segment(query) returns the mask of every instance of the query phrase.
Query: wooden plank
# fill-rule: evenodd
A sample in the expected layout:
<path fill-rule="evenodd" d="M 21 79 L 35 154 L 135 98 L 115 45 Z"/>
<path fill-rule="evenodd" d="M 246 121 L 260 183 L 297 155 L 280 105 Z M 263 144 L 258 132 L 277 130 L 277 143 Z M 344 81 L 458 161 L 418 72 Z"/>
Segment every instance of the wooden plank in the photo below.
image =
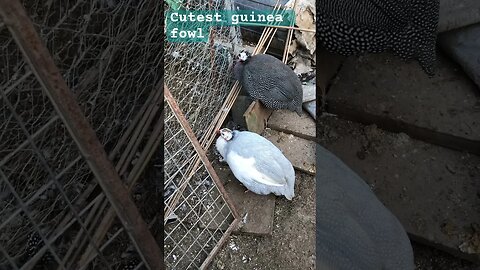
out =
<path fill-rule="evenodd" d="M 254 132 L 258 134 L 262 134 L 265 129 L 267 121 L 273 111 L 264 107 L 260 102 L 254 101 L 250 105 L 244 115 L 246 124 L 249 131 Z"/>

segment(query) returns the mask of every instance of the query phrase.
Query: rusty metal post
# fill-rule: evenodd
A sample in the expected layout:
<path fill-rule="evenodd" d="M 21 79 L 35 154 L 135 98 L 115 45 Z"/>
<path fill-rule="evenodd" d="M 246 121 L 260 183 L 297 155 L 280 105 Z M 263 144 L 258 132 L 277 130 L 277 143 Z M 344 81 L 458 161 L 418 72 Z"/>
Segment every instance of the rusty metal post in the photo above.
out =
<path fill-rule="evenodd" d="M 187 120 L 183 114 L 177 103 L 165 84 L 164 89 L 164 93 L 165 99 L 183 129 L 189 140 L 192 144 L 199 158 L 215 183 L 216 186 L 232 213 L 234 219 L 217 244 L 207 257 L 200 267 L 200 270 L 206 269 L 212 261 L 214 257 L 219 251 L 221 247 L 225 242 L 234 229 L 236 229 L 240 221 L 240 216 L 232 199 L 228 195 L 223 185 L 206 155 L 205 150 L 197 139 Z M 198 165 L 193 166 L 197 167 Z"/>
<path fill-rule="evenodd" d="M 0 0 L 0 15 L 7 26 L 20 49 L 26 61 L 30 66 L 52 103 L 96 178 L 103 191 L 109 200 L 143 260 L 150 269 L 164 269 L 163 258 L 163 253 L 150 232 L 114 167 L 108 158 L 94 131 L 86 119 L 71 90 L 67 85 L 48 51 L 41 40 L 25 10 L 19 0 Z"/>
<path fill-rule="evenodd" d="M 218 189 L 222 195 L 225 201 L 228 205 L 235 219 L 237 219 L 240 217 L 233 202 L 226 192 L 224 187 L 215 171 L 212 166 L 207 157 L 204 149 L 199 142 L 196 137 L 187 120 L 181 111 L 179 107 L 174 98 L 170 92 L 167 86 L 164 86 L 164 93 L 165 99 L 169 105 L 173 112 L 193 146 L 202 162 L 214 181 Z"/>

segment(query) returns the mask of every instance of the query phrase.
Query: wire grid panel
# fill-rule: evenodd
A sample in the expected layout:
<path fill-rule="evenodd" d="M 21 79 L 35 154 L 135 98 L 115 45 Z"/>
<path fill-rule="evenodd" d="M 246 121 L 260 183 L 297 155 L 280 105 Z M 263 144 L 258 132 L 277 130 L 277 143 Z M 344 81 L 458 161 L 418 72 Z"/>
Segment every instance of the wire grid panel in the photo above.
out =
<path fill-rule="evenodd" d="M 60 269 L 72 269 L 81 255 L 81 247 L 85 247 L 91 238 L 92 221 L 103 215 L 99 204 L 101 195 L 95 189 L 95 182 L 89 168 L 29 67 L 25 61 L 5 25 L 0 20 L 0 234 L 0 268 L 12 269 L 14 265 L 21 267 L 28 263 L 52 268 L 61 265 Z M 28 0 L 23 3 L 69 86 L 76 93 L 78 101 L 107 151 L 112 150 L 127 129 L 130 122 L 138 110 L 146 101 L 150 92 L 160 79 L 161 49 L 161 5 L 158 1 L 138 0 L 116 2 L 108 1 L 42 1 Z M 116 221 L 109 232 L 109 237 L 96 248 L 101 250 L 100 255 L 85 269 L 119 269 L 132 264 L 139 265 L 138 257 L 125 231 Z M 90 234 L 85 234 L 85 228 L 89 229 Z"/>
<path fill-rule="evenodd" d="M 216 27 L 211 29 L 210 36 L 211 41 L 206 43 L 187 43 L 165 42 L 165 83 L 172 93 L 199 140 L 205 136 L 209 126 L 221 109 L 224 102 L 232 87 L 234 82 L 231 71 L 233 60 L 234 47 L 238 42 L 238 27 Z M 223 10 L 232 8 L 231 0 L 210 1 L 206 0 L 198 0 L 196 1 L 183 1 L 183 6 L 189 10 Z"/>
<path fill-rule="evenodd" d="M 199 162 L 198 166 L 189 174 L 189 168 L 200 154 L 196 152 L 185 131 L 181 126 L 169 105 L 165 105 L 165 135 L 164 162 L 165 183 L 168 187 L 164 198 L 165 204 L 164 252 L 167 269 L 200 269 L 205 260 L 212 255 L 216 247 L 222 244 L 228 235 L 228 230 L 233 226 L 234 214 L 214 181 L 211 173 L 203 162 Z"/>
<path fill-rule="evenodd" d="M 49 103 L 41 103 L 41 110 L 52 117 L 42 120 L 43 114 L 30 115 L 20 108 L 21 100 L 31 104 L 34 110 L 39 109 L 40 94 L 42 90 L 40 85 L 32 85 L 29 91 L 18 88 L 6 94 L 4 90 L 0 89 L 1 99 L 0 114 L 6 129 L 2 129 L 2 138 L 9 139 L 0 152 L 0 190 L 2 194 L 0 212 L 0 247 L 3 254 L 0 258 L 0 265 L 9 269 L 27 264 L 38 254 L 41 254 L 34 264 L 43 266 L 49 269 L 57 266 L 61 269 L 71 269 L 79 246 L 90 238 L 92 234 L 84 234 L 84 239 L 78 239 L 77 235 L 83 230 L 90 228 L 93 217 L 103 213 L 98 211 L 100 200 L 85 201 L 85 191 L 92 179 L 90 170 L 54 109 Z M 120 261 L 118 256 L 131 249 L 130 241 L 124 230 L 120 230 L 116 239 L 112 239 L 117 246 L 113 245 L 102 252 L 98 260 L 90 264 L 91 269 L 114 269 L 130 263 L 130 261 Z M 131 250 L 133 257 L 136 250 Z M 33 98 L 28 98 L 29 93 Z"/>

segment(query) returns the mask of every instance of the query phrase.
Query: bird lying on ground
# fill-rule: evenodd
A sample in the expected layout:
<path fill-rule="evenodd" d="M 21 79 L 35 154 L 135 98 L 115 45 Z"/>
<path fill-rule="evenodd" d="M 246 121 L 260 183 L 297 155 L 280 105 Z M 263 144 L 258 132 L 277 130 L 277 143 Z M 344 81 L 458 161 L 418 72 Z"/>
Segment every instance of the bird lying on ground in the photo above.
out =
<path fill-rule="evenodd" d="M 274 144 L 256 133 L 245 131 L 232 130 L 224 128 L 219 131 L 220 135 L 216 142 L 216 148 L 223 160 L 227 162 L 235 177 L 249 190 L 257 194 L 264 195 L 272 193 L 278 196 L 284 196 L 290 201 L 294 196 L 295 172 L 291 163 Z"/>
<path fill-rule="evenodd" d="M 293 70 L 281 61 L 273 56 L 265 54 L 251 56 L 247 51 L 243 51 L 239 54 L 239 58 L 236 62 L 233 70 L 234 78 L 239 81 L 248 94 L 255 99 L 260 100 L 265 107 L 275 110 L 285 109 L 297 112 L 300 116 L 302 113 L 302 104 L 303 92 L 300 80 Z"/>
<path fill-rule="evenodd" d="M 321 44 L 328 51 L 346 56 L 368 53 L 378 53 L 390 50 L 396 55 L 404 59 L 416 59 L 428 75 L 433 75 L 436 58 L 435 46 L 436 42 L 436 32 L 439 16 L 439 0 L 318 0 L 316 4 L 317 19 L 316 23 L 317 31 L 317 44 Z"/>

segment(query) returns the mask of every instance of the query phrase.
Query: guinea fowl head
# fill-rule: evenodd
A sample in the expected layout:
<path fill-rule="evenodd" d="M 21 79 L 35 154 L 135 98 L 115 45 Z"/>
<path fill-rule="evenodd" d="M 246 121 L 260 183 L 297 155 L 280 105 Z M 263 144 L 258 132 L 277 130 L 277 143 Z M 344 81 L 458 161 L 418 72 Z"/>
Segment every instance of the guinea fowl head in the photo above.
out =
<path fill-rule="evenodd" d="M 233 131 L 227 128 L 223 128 L 219 130 L 217 130 L 217 134 L 221 135 L 217 138 L 216 143 L 216 148 L 219 153 L 222 157 L 224 159 L 225 159 L 228 152 L 228 149 L 230 144 L 229 142 L 233 139 L 235 130 Z"/>
<path fill-rule="evenodd" d="M 243 50 L 238 54 L 238 58 L 235 62 L 233 69 L 233 75 L 236 80 L 241 80 L 243 72 L 244 65 L 247 63 L 251 56 L 251 54 L 247 51 Z"/>
<path fill-rule="evenodd" d="M 243 50 L 239 53 L 238 58 L 241 63 L 242 61 L 242 63 L 247 61 L 251 56 L 252 55 L 248 52 L 249 51 Z"/>
<path fill-rule="evenodd" d="M 224 129 L 219 130 L 220 135 L 224 140 L 229 141 L 233 138 L 233 131 L 227 128 L 222 128 Z"/>

